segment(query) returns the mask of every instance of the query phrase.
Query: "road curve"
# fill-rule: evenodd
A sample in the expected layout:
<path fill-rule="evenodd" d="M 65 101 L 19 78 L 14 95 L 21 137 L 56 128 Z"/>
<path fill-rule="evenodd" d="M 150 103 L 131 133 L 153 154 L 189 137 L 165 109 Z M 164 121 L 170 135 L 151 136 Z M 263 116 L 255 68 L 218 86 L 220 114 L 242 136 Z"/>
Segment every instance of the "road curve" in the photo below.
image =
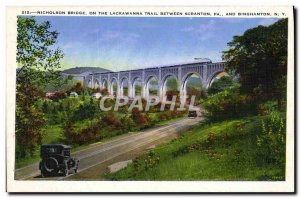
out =
<path fill-rule="evenodd" d="M 94 145 L 76 152 L 72 153 L 73 156 L 77 157 L 80 161 L 78 172 L 83 171 L 107 161 L 139 148 L 146 145 L 157 144 L 158 140 L 166 138 L 170 139 L 175 137 L 179 133 L 183 132 L 189 129 L 200 122 L 201 118 L 191 119 L 185 118 L 178 121 L 172 122 L 163 126 L 155 128 L 145 130 L 145 131 L 123 137 L 118 138 L 107 142 Z M 59 180 L 67 177 L 59 177 L 41 178 L 39 177 L 40 173 L 38 169 L 38 162 L 33 164 L 19 169 L 16 169 L 15 174 L 15 180 L 40 179 L 48 179 Z"/>

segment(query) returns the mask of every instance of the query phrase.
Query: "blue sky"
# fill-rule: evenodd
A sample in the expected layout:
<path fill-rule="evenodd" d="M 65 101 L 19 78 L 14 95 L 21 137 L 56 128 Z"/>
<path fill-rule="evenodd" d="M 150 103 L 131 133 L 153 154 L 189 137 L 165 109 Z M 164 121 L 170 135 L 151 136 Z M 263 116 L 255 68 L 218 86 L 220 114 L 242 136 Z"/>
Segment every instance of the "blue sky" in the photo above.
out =
<path fill-rule="evenodd" d="M 194 57 L 209 58 L 214 62 L 221 61 L 221 52 L 227 49 L 227 43 L 230 42 L 235 35 L 241 35 L 247 29 L 261 25 L 269 25 L 279 20 L 275 18 L 202 18 L 198 17 L 194 18 L 183 17 L 179 18 L 175 17 L 74 17 L 66 17 L 50 16 L 48 17 L 36 17 L 39 21 L 43 21 L 47 20 L 51 22 L 53 30 L 57 30 L 60 33 L 57 45 L 63 50 L 65 56 L 61 63 L 64 68 L 69 68 L 77 66 L 84 66 L 101 67 L 115 71 L 132 69 L 149 67 L 175 63 L 193 61 Z"/>

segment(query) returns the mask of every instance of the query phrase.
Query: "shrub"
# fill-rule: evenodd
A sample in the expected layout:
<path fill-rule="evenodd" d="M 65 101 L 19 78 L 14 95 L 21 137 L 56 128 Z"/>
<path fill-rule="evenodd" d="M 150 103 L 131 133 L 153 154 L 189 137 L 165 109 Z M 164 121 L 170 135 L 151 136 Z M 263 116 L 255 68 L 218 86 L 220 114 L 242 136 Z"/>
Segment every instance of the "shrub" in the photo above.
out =
<path fill-rule="evenodd" d="M 172 110 L 171 113 L 171 117 L 174 118 L 181 117 L 185 114 L 186 114 L 188 110 L 187 109 L 183 111 L 178 111 L 176 107 L 173 112 Z"/>
<path fill-rule="evenodd" d="M 127 132 L 136 130 L 136 126 L 134 121 L 133 120 L 131 116 L 127 115 L 123 116 L 120 120 L 120 121 L 122 125 L 122 130 L 123 132 Z"/>
<path fill-rule="evenodd" d="M 84 91 L 84 87 L 82 83 L 81 82 L 77 82 L 76 85 L 71 88 L 67 91 L 70 95 L 71 92 L 76 92 L 76 93 L 81 95 L 81 93 L 82 95 Z"/>
<path fill-rule="evenodd" d="M 258 136 L 257 137 L 258 155 L 258 160 L 257 160 L 259 164 L 267 164 L 274 163 L 278 165 L 284 165 L 285 161 L 286 136 L 285 124 L 285 120 L 282 115 L 278 112 L 276 111 L 272 111 L 267 114 L 267 115 L 262 121 L 261 127 L 262 133 Z"/>
<path fill-rule="evenodd" d="M 196 96 L 195 97 L 194 105 L 199 105 L 200 101 L 201 100 L 206 99 L 208 97 L 207 92 L 207 90 L 203 87 L 198 88 L 194 87 L 187 87 L 187 90 L 186 90 L 188 98 L 186 100 L 186 104 L 190 104 L 192 96 Z"/>
<path fill-rule="evenodd" d="M 98 88 L 93 88 L 92 91 L 94 93 L 101 93 L 101 91 L 100 87 L 96 87 Z"/>
<path fill-rule="evenodd" d="M 58 101 L 67 97 L 68 96 L 66 92 L 62 91 L 58 91 L 53 94 L 47 97 L 50 99 L 54 101 Z"/>
<path fill-rule="evenodd" d="M 90 100 L 85 102 L 79 106 L 79 108 L 75 111 L 74 109 L 74 114 L 73 119 L 76 120 L 90 119 L 95 117 L 95 115 L 99 109 L 97 102 L 92 99 L 94 98 L 90 98 Z"/>
<path fill-rule="evenodd" d="M 160 157 L 159 154 L 154 151 L 149 151 L 147 155 L 145 156 L 137 157 L 137 158 L 133 160 L 133 167 L 136 173 L 137 173 L 141 171 L 151 169 L 156 166 L 159 162 L 160 161 Z"/>
<path fill-rule="evenodd" d="M 177 90 L 168 90 L 166 93 L 166 98 L 168 101 L 172 101 L 173 96 L 176 96 L 176 101 L 179 102 L 180 100 L 179 96 L 180 92 Z"/>
<path fill-rule="evenodd" d="M 101 119 L 101 127 L 109 127 L 109 128 L 114 130 L 118 130 L 122 128 L 122 125 L 120 121 L 114 112 L 108 112 L 106 113 L 105 113 L 103 117 Z"/>
<path fill-rule="evenodd" d="M 133 108 L 132 112 L 131 117 L 136 124 L 137 124 L 139 128 L 143 128 L 147 127 L 147 126 L 149 123 L 150 118 L 147 116 L 148 115 L 144 113 L 139 111 L 137 108 Z"/>
<path fill-rule="evenodd" d="M 41 128 L 45 125 L 45 120 L 44 115 L 38 107 L 33 105 L 27 106 L 26 107 L 23 102 L 23 104 L 21 105 L 17 104 L 16 109 L 16 159 L 26 157 L 29 153 L 32 157 L 37 146 L 37 145 L 41 144 L 42 140 L 42 135 L 43 129 Z"/>
<path fill-rule="evenodd" d="M 108 94 L 108 89 L 106 88 L 102 89 L 101 88 L 100 93 L 103 95 L 108 95 L 109 93 Z"/>
<path fill-rule="evenodd" d="M 103 136 L 98 126 L 94 124 L 90 124 L 84 128 L 78 133 L 77 142 L 80 145 L 90 143 L 92 143 L 96 141 L 100 140 L 104 138 L 104 134 Z"/>
<path fill-rule="evenodd" d="M 165 112 L 161 112 L 159 115 L 159 119 L 162 121 L 165 121 L 171 118 L 172 116 L 172 112 L 170 111 L 163 111 Z"/>
<path fill-rule="evenodd" d="M 90 123 L 86 126 L 81 129 L 82 130 L 76 131 L 74 127 L 74 126 L 71 121 L 66 121 L 66 122 L 63 128 L 65 138 L 65 142 L 69 144 L 76 145 L 81 145 L 95 142 L 100 140 L 107 136 L 106 135 L 106 134 L 102 132 L 102 128 L 100 127 L 99 127 L 98 123 L 94 124 L 95 123 Z"/>
<path fill-rule="evenodd" d="M 204 116 L 210 120 L 221 120 L 240 117 L 245 116 L 252 115 L 257 113 L 256 106 L 251 97 L 246 95 L 241 95 L 239 92 L 238 88 L 232 88 L 234 89 L 229 89 L 214 95 L 204 102 L 203 104 L 204 110 L 205 108 Z"/>
<path fill-rule="evenodd" d="M 128 112 L 128 105 L 124 105 L 118 108 L 118 112 L 125 114 Z M 124 102 L 122 100 L 119 101 Z"/>
<path fill-rule="evenodd" d="M 111 110 L 109 111 L 113 111 L 114 109 L 114 105 L 115 107 L 116 100 L 111 98 L 107 98 L 104 102 L 104 104 L 103 104 L 105 108 L 110 108 L 111 106 Z"/>
<path fill-rule="evenodd" d="M 261 115 L 265 115 L 269 112 L 274 111 L 277 109 L 277 105 L 276 101 L 268 101 L 264 103 L 259 105 L 258 110 L 259 114 Z"/>
<path fill-rule="evenodd" d="M 68 121 L 67 120 L 63 127 L 64 134 L 65 138 L 65 142 L 69 144 L 73 144 L 77 142 L 77 135 L 73 125 L 72 122 Z"/>

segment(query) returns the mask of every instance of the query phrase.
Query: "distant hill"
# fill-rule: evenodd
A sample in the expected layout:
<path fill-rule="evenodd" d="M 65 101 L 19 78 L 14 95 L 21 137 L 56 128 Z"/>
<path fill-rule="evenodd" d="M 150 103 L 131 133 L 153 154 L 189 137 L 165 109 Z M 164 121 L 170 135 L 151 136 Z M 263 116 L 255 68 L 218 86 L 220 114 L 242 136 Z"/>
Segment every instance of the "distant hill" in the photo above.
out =
<path fill-rule="evenodd" d="M 75 67 L 73 68 L 67 69 L 62 71 L 62 73 L 69 74 L 81 74 L 87 72 L 96 73 L 100 73 L 111 72 L 111 70 L 106 69 L 98 67 Z"/>

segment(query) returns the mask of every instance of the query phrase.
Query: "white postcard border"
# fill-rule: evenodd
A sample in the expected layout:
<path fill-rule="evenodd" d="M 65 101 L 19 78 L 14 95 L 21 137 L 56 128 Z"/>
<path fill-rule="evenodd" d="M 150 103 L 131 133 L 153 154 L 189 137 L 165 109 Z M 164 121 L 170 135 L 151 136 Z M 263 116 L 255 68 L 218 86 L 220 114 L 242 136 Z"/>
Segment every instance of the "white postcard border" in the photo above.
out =
<path fill-rule="evenodd" d="M 128 7 L 124 6 L 112 7 L 108 6 L 98 7 L 83 6 L 79 7 L 73 6 L 50 6 L 48 7 L 7 7 L 7 30 L 6 34 L 7 42 L 7 61 L 6 74 L 7 78 L 6 87 L 6 141 L 7 163 L 7 191 L 10 192 L 294 192 L 294 151 L 295 148 L 294 143 L 294 110 L 294 31 L 293 6 L 279 7 L 216 7 L 194 7 L 190 6 L 186 7 L 167 6 L 145 7 Z M 258 181 L 171 181 L 144 182 L 134 181 L 119 181 L 121 182 L 111 181 L 20 181 L 14 180 L 15 146 L 15 97 L 16 55 L 16 16 L 21 14 L 23 10 L 33 11 L 40 10 L 61 10 L 84 11 L 88 12 L 93 11 L 110 11 L 114 12 L 133 11 L 137 10 L 143 12 L 147 11 L 152 12 L 212 12 L 210 13 L 220 12 L 224 13 L 229 12 L 248 12 L 252 13 L 263 12 L 277 13 L 284 12 L 288 18 L 288 85 L 287 98 L 288 102 L 287 113 L 287 142 L 286 173 L 286 181 Z M 212 17 L 210 16 L 159 16 L 162 17 Z M 243 16 L 243 18 L 257 17 L 257 16 Z M 125 15 L 118 15 L 117 17 L 125 16 L 132 17 Z M 271 17 L 282 17 L 281 15 Z M 144 16 L 133 16 L 135 17 L 146 17 Z M 269 16 L 259 16 L 268 18 Z M 146 16 L 149 17 L 158 17 L 156 16 Z"/>

